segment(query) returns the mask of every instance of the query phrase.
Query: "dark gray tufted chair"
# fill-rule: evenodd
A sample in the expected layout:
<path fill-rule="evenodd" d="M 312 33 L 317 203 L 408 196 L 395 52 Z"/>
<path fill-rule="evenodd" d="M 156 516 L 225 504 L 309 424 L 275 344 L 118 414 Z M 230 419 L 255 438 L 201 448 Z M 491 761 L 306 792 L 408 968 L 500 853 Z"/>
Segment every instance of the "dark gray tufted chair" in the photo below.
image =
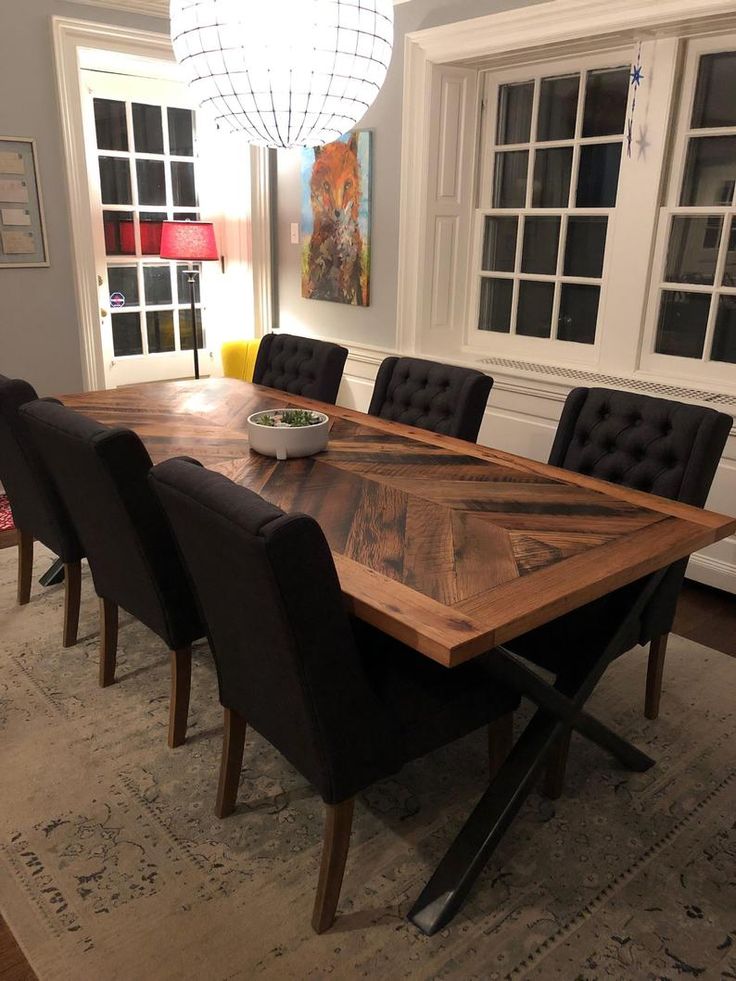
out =
<path fill-rule="evenodd" d="M 20 414 L 21 406 L 39 401 L 37 394 L 29 383 L 20 379 L 9 379 L 0 374 L 0 476 L 11 506 L 15 525 L 18 530 L 18 603 L 22 605 L 29 603 L 32 580 L 34 540 L 38 540 L 52 550 L 63 561 L 65 586 L 63 646 L 71 646 L 77 642 L 81 581 L 81 559 L 85 554 L 66 510 L 40 457 L 37 453 Z"/>
<path fill-rule="evenodd" d="M 287 334 L 273 333 L 265 336 L 260 344 L 253 375 L 254 383 L 278 389 L 293 394 L 335 405 L 348 350 L 340 345 L 313 339 Z"/>
<path fill-rule="evenodd" d="M 446 365 L 431 361 L 407 357 L 390 357 L 383 361 L 378 373 L 369 409 L 369 414 L 434 432 L 476 442 L 490 391 L 493 385 L 493 378 L 477 370 Z"/>
<path fill-rule="evenodd" d="M 704 506 L 733 422 L 731 417 L 709 408 L 606 388 L 578 388 L 571 391 L 565 403 L 549 459 L 549 464 L 695 506 Z M 559 671 L 555 651 L 569 653 L 571 640 L 591 650 L 604 641 L 612 610 L 626 603 L 627 587 L 513 641 L 509 646 L 550 670 Z M 637 644 L 650 644 L 645 707 L 645 715 L 652 720 L 658 717 L 666 646 L 687 564 L 687 559 L 673 564 L 643 613 L 638 634 L 620 654 Z M 559 797 L 567 752 L 565 746 L 559 754 L 547 785 L 550 796 Z"/>

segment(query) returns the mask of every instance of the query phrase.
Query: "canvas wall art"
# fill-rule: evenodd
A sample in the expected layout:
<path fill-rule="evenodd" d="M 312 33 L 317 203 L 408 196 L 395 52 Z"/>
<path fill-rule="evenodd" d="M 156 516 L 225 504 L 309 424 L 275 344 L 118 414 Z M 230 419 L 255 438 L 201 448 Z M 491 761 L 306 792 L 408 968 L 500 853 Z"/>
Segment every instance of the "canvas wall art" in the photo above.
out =
<path fill-rule="evenodd" d="M 368 306 L 370 297 L 372 146 L 372 131 L 351 132 L 326 146 L 302 150 L 302 296 L 310 299 L 330 301 L 359 306 Z"/>

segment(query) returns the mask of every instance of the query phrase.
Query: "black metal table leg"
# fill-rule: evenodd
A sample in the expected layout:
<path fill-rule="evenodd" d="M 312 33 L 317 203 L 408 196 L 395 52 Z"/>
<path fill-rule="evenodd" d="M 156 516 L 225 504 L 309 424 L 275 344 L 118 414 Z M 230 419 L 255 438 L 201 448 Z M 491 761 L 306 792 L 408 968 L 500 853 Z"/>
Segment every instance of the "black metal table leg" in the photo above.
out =
<path fill-rule="evenodd" d="M 39 584 L 45 587 L 55 585 L 64 581 L 64 562 L 58 557 L 43 575 L 39 578 Z"/>
<path fill-rule="evenodd" d="M 574 724 L 574 729 L 609 752 L 625 766 L 636 772 L 645 772 L 655 764 L 655 760 L 649 756 L 633 744 L 620 736 L 593 716 L 582 712 Z"/>
<path fill-rule="evenodd" d="M 432 935 L 445 926 L 453 917 L 533 787 L 548 752 L 565 728 L 565 724 L 539 709 L 517 741 L 508 757 L 482 797 L 413 906 L 407 917 L 426 935 Z"/>

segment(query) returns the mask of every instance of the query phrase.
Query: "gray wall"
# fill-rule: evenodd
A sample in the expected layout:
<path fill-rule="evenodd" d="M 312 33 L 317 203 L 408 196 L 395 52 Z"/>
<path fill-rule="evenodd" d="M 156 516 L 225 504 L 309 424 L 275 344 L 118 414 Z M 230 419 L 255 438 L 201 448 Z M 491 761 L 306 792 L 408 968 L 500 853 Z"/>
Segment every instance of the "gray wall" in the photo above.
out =
<path fill-rule="evenodd" d="M 80 346 L 72 266 L 70 231 L 60 118 L 57 99 L 50 16 L 59 15 L 100 22 L 110 22 L 164 33 L 169 27 L 162 18 L 147 18 L 59 0 L 0 0 L 0 136 L 22 136 L 36 139 L 51 267 L 38 269 L 0 269 L 0 373 L 29 379 L 42 394 L 78 391 L 82 386 Z"/>
<path fill-rule="evenodd" d="M 396 7 L 394 52 L 386 82 L 376 101 L 358 126 L 374 130 L 374 159 L 371 306 L 363 308 L 301 298 L 301 246 L 290 244 L 290 223 L 300 221 L 300 151 L 278 151 L 278 241 L 280 326 L 283 330 L 300 329 L 322 336 L 390 349 L 396 345 L 396 318 L 401 139 L 401 112 L 403 85 L 403 50 L 405 33 L 513 8 L 522 7 L 541 0 L 412 0 Z"/>

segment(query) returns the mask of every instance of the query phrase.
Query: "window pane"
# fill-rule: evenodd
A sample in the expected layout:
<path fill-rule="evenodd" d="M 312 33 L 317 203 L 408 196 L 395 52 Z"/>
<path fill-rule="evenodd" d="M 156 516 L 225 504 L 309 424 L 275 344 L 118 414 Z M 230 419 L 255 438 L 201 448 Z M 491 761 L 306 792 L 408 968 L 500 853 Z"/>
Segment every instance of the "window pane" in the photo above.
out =
<path fill-rule="evenodd" d="M 600 70 L 589 72 L 586 84 L 586 94 L 583 124 L 583 137 L 592 137 L 623 134 L 628 99 L 630 72 L 628 67 Z"/>
<path fill-rule="evenodd" d="M 730 296 L 721 296 L 719 303 L 711 357 L 713 361 L 736 363 L 736 297 Z"/>
<path fill-rule="evenodd" d="M 501 86 L 499 90 L 498 122 L 497 131 L 497 144 L 529 143 L 530 139 L 532 106 L 534 87 L 533 81 L 519 84 L 509 84 Z"/>
<path fill-rule="evenodd" d="M 525 221 L 522 260 L 522 272 L 548 274 L 552 275 L 556 273 L 561 218 L 557 217 L 527 217 Z"/>
<path fill-rule="evenodd" d="M 137 266 L 108 266 L 108 281 L 111 306 L 119 305 L 120 307 L 138 305 L 139 301 Z M 119 295 L 113 299 L 113 294 Z"/>
<path fill-rule="evenodd" d="M 569 199 L 573 152 L 572 147 L 536 150 L 535 160 L 532 207 L 544 207 L 553 208 L 568 207 Z"/>
<path fill-rule="evenodd" d="M 689 142 L 680 205 L 687 206 L 730 204 L 733 198 L 734 186 L 736 179 L 736 136 L 721 136 L 693 138 Z"/>
<path fill-rule="evenodd" d="M 480 305 L 478 325 L 479 330 L 507 333 L 510 332 L 513 284 L 512 280 L 488 278 L 483 278 L 481 282 Z"/>
<path fill-rule="evenodd" d="M 147 266 L 143 267 L 145 299 L 147 305 L 171 304 L 172 300 L 171 288 L 170 265 Z"/>
<path fill-rule="evenodd" d="M 178 221 L 184 221 L 188 220 L 193 221 L 200 221 L 200 215 L 198 211 L 188 210 L 186 211 L 174 211 L 173 216 L 173 220 Z"/>
<path fill-rule="evenodd" d="M 176 156 L 193 156 L 193 114 L 189 109 L 173 108 L 167 108 L 170 150 L 170 154 Z"/>
<path fill-rule="evenodd" d="M 191 319 L 191 311 L 183 309 L 179 311 L 180 347 L 183 350 L 193 350 L 193 345 Z M 205 341 L 201 321 L 201 309 L 195 311 L 197 327 L 197 335 L 198 349 L 203 349 Z"/>
<path fill-rule="evenodd" d="M 665 275 L 666 282 L 681 283 L 713 284 L 723 222 L 721 216 L 688 217 L 684 216 L 673 216 L 667 255 Z"/>
<path fill-rule="evenodd" d="M 180 263 L 177 267 L 177 283 L 178 303 L 190 305 L 190 286 L 188 280 L 188 266 Z M 195 276 L 194 288 L 195 286 L 195 303 L 200 303 L 200 283 L 201 265 L 195 263 L 195 270 L 199 272 Z"/>
<path fill-rule="evenodd" d="M 574 138 L 580 78 L 578 74 L 573 75 L 542 79 L 541 83 L 539 111 L 537 130 L 537 140 L 545 141 Z"/>
<path fill-rule="evenodd" d="M 127 124 L 125 103 L 120 101 L 97 98 L 93 99 L 96 131 L 96 140 L 98 149 L 105 150 L 128 151 L 128 145 Z"/>
<path fill-rule="evenodd" d="M 678 291 L 662 291 L 655 351 L 662 354 L 701 359 L 703 350 L 711 299 L 710 293 L 703 294 Z"/>
<path fill-rule="evenodd" d="M 736 125 L 736 102 L 733 95 L 736 90 L 736 51 L 703 55 L 700 60 L 697 85 L 692 118 L 692 128 L 720 127 Z"/>
<path fill-rule="evenodd" d="M 173 310 L 165 311 L 148 311 L 146 317 L 149 353 L 159 353 L 173 351 L 175 347 Z"/>
<path fill-rule="evenodd" d="M 519 285 L 519 299 L 517 316 L 516 333 L 523 336 L 550 337 L 551 331 L 552 308 L 554 297 L 554 284 L 529 281 L 521 281 Z"/>
<path fill-rule="evenodd" d="M 493 207 L 500 208 L 520 208 L 525 206 L 528 163 L 528 151 L 511 151 L 495 153 L 495 173 L 493 203 Z"/>
<path fill-rule="evenodd" d="M 171 167 L 173 202 L 176 207 L 196 207 L 197 203 L 194 179 L 194 165 L 190 162 L 172 162 Z"/>
<path fill-rule="evenodd" d="M 482 270 L 506 271 L 514 271 L 518 221 L 517 217 L 486 217 L 482 258 Z"/>
<path fill-rule="evenodd" d="M 613 208 L 616 203 L 622 144 L 616 143 L 590 145 L 581 147 L 580 156 L 580 165 L 577 192 L 577 207 L 594 207 Z"/>
<path fill-rule="evenodd" d="M 736 286 L 736 222 L 732 218 L 725 266 L 723 280 L 723 285 L 731 287 Z"/>
<path fill-rule="evenodd" d="M 162 112 L 160 106 L 132 103 L 132 109 L 135 149 L 136 153 L 164 154 L 162 121 Z"/>
<path fill-rule="evenodd" d="M 570 216 L 568 221 L 564 268 L 564 275 L 601 278 L 603 270 L 608 219 L 604 217 L 582 216 Z"/>
<path fill-rule="evenodd" d="M 136 312 L 113 313 L 111 315 L 114 352 L 115 356 L 125 356 L 142 354 L 143 350 L 140 326 L 140 314 Z"/>
<path fill-rule="evenodd" d="M 139 216 L 140 222 L 141 246 L 141 251 L 143 255 L 159 255 L 163 221 L 167 219 L 167 212 L 140 212 Z"/>
<path fill-rule="evenodd" d="M 103 221 L 106 255 L 136 255 L 133 218 L 133 212 L 108 211 L 103 212 Z"/>
<path fill-rule="evenodd" d="M 108 157 L 99 157 L 99 164 L 101 191 L 101 199 L 103 204 L 123 204 L 128 205 L 132 203 L 130 173 L 130 164 L 128 159 Z"/>
<path fill-rule="evenodd" d="M 571 341 L 587 344 L 593 344 L 595 339 L 600 290 L 599 286 L 575 284 L 563 284 L 562 288 L 558 329 L 558 339 L 566 341 Z"/>
<path fill-rule="evenodd" d="M 137 159 L 136 163 L 139 201 L 140 205 L 166 205 L 166 198 L 164 167 L 163 161 Z"/>

